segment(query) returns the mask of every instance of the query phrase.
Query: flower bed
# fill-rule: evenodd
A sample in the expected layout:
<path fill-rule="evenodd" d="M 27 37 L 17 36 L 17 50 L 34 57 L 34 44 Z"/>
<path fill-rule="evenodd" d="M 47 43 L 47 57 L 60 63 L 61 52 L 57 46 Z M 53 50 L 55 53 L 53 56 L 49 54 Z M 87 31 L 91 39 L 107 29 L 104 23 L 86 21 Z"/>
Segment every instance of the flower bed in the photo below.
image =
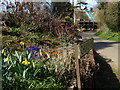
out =
<path fill-rule="evenodd" d="M 5 48 L 2 51 L 2 62 L 3 84 L 3 89 L 12 89 L 12 88 L 16 89 L 20 88 L 27 89 L 46 88 L 64 88 L 68 86 L 72 82 L 68 82 L 74 78 L 69 74 L 74 71 L 72 71 L 73 67 L 71 63 L 72 57 L 73 52 L 69 51 L 71 50 L 69 47 L 65 48 L 51 49 L 50 51 L 50 48 L 44 49 L 46 48 L 40 48 L 32 46 L 24 50 L 26 51 L 18 52 L 19 51 L 12 52 Z M 67 56 L 62 57 L 64 53 Z M 63 52 L 63 50 L 64 49 L 66 52 Z M 67 80 L 70 79 L 69 81 Z M 70 78 L 71 76 L 72 78 Z M 65 82 L 62 82 L 63 81 Z"/>
<path fill-rule="evenodd" d="M 16 88 L 14 89 L 23 88 L 29 89 L 46 88 L 67 88 L 71 86 L 73 86 L 77 87 L 76 82 L 76 68 L 75 63 L 74 52 L 75 52 L 73 47 L 72 44 L 70 45 L 65 46 L 67 47 L 59 47 L 52 49 L 49 47 L 43 47 L 39 48 L 34 46 L 31 46 L 27 48 L 23 51 L 22 52 L 18 51 L 12 52 L 6 48 L 5 47 L 2 51 L 2 62 L 3 84 L 3 88 L 6 89 L 7 89 L 8 86 L 8 89 Z M 86 54 L 80 61 L 80 68 L 81 80 L 83 84 L 83 85 L 92 77 L 95 70 L 96 70 L 96 66 L 94 62 L 92 64 L 90 60 L 91 54 L 89 53 L 90 54 Z M 21 43 L 22 45 L 24 44 L 22 43 Z"/>

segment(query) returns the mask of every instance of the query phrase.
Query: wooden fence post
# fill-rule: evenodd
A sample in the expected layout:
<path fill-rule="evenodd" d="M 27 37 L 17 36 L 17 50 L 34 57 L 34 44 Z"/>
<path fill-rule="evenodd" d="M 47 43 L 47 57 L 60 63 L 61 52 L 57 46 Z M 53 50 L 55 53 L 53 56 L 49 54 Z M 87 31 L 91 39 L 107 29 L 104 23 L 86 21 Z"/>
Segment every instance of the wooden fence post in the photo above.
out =
<path fill-rule="evenodd" d="M 90 52 L 90 60 L 93 65 L 94 62 L 94 58 L 93 49 L 91 49 Z"/>
<path fill-rule="evenodd" d="M 79 50 L 77 43 L 74 44 L 75 52 L 75 56 L 76 68 L 77 81 L 78 89 L 81 90 L 81 86 L 80 73 L 80 69 L 79 65 L 80 65 L 78 58 L 78 48 Z"/>

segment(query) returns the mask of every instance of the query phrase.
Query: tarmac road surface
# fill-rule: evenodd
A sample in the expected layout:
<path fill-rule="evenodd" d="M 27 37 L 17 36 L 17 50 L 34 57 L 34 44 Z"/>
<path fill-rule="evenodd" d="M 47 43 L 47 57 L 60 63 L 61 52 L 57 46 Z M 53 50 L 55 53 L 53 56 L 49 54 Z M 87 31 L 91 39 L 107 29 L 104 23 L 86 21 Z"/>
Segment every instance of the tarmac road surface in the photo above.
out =
<path fill-rule="evenodd" d="M 120 58 L 119 53 L 120 47 L 120 43 L 119 43 L 112 41 L 103 39 L 94 35 L 95 32 L 83 32 L 82 37 L 83 35 L 83 38 L 89 37 L 93 37 L 94 39 L 94 50 L 98 53 L 104 58 L 105 58 L 106 62 L 107 62 L 118 71 L 119 70 L 120 72 Z"/>

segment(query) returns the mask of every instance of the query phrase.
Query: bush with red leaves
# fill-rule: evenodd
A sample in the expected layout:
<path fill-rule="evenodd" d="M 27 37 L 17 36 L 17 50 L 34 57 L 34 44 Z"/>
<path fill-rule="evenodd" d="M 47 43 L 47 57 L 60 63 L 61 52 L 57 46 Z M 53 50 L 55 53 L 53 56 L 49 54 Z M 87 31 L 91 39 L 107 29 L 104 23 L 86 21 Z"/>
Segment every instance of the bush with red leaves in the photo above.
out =
<path fill-rule="evenodd" d="M 44 12 L 40 12 L 40 7 L 33 8 L 35 7 L 35 3 L 28 2 L 30 3 L 21 3 L 23 4 L 17 3 L 16 6 L 16 10 L 15 8 L 14 13 L 6 13 L 4 19 L 4 20 L 7 26 L 12 27 L 24 27 L 28 26 L 27 31 L 32 32 L 48 33 L 48 32 L 59 38 L 64 37 L 68 38 L 66 39 L 68 40 L 73 39 L 77 32 L 77 26 L 70 23 L 69 21 L 61 20 L 60 19 L 55 17 L 49 13 L 45 11 Z"/>

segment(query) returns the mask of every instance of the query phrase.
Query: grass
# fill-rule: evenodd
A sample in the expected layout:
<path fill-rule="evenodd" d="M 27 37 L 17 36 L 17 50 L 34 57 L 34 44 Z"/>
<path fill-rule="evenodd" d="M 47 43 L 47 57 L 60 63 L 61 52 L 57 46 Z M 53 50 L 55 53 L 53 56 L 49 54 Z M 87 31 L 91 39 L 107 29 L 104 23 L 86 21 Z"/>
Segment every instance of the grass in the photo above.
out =
<path fill-rule="evenodd" d="M 114 40 L 112 41 L 120 42 L 120 38 L 119 40 L 120 36 L 120 32 L 118 33 L 110 32 L 104 33 L 106 32 L 98 32 L 96 33 L 95 34 L 95 35 L 108 40 Z"/>
<path fill-rule="evenodd" d="M 112 68 L 113 73 L 115 73 L 119 80 L 120 82 L 120 76 L 119 71 L 115 70 L 117 69 L 113 67 Z"/>

